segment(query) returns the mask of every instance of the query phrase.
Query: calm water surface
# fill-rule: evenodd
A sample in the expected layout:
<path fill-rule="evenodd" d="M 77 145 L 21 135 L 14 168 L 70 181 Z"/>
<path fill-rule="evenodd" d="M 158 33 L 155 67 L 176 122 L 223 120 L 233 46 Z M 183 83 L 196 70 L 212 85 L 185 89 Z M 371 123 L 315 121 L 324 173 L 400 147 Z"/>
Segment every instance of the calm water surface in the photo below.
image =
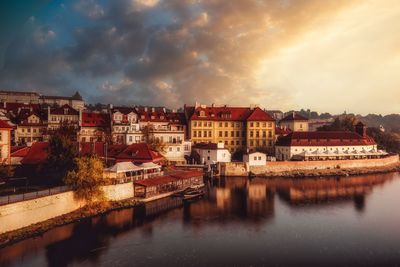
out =
<path fill-rule="evenodd" d="M 306 179 L 302 180 L 280 179 L 267 180 L 263 179 L 228 178 L 210 183 L 207 196 L 203 199 L 185 206 L 176 198 L 151 203 L 144 208 L 123 210 L 54 229 L 39 237 L 26 240 L 0 250 L 0 266 L 7 266 L 276 266 L 400 266 L 400 174 L 384 174 L 336 179 Z"/>

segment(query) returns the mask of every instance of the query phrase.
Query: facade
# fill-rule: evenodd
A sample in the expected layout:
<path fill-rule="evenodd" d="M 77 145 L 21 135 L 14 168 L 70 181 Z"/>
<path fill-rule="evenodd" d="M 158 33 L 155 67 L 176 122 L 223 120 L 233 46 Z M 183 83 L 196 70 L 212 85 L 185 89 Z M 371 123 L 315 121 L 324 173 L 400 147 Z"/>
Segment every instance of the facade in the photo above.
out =
<path fill-rule="evenodd" d="M 111 109 L 111 121 L 112 139 L 114 143 L 123 144 L 129 144 L 140 143 L 144 141 L 144 137 L 141 131 L 139 126 L 138 115 L 134 107 L 116 107 Z"/>
<path fill-rule="evenodd" d="M 275 138 L 275 120 L 269 114 L 257 107 L 238 107 L 197 105 L 194 107 L 185 107 L 185 111 L 188 123 L 188 136 L 194 144 L 201 143 L 224 143 L 225 148 L 232 152 L 240 150 L 254 150 L 262 148 L 265 149 L 272 149 Z"/>
<path fill-rule="evenodd" d="M 73 109 L 80 110 L 84 109 L 85 102 L 83 101 L 82 96 L 78 93 L 80 92 L 76 92 L 73 96 L 69 97 L 63 96 L 51 96 L 41 95 L 39 99 L 39 103 L 42 104 L 47 104 L 51 106 L 61 106 L 68 105 L 72 107 Z"/>
<path fill-rule="evenodd" d="M 14 140 L 16 144 L 21 145 L 25 144 L 29 144 L 33 142 L 43 141 L 44 137 L 47 127 L 47 119 L 44 113 L 40 110 L 32 111 L 34 110 L 21 110 L 17 117 L 17 121 L 15 133 Z"/>
<path fill-rule="evenodd" d="M 78 140 L 81 142 L 87 142 L 106 141 L 110 135 L 110 118 L 109 114 L 105 113 L 85 111 L 82 111 L 81 114 L 80 125 L 80 129 L 78 135 Z"/>
<path fill-rule="evenodd" d="M 62 125 L 60 124 L 65 123 L 78 127 L 79 125 L 80 115 L 80 111 L 77 110 L 73 108 L 70 105 L 66 104 L 60 107 L 51 107 L 49 106 L 47 111 L 48 125 L 48 130 L 53 130 L 57 129 Z"/>
<path fill-rule="evenodd" d="M 266 166 L 267 156 L 265 153 L 258 152 L 254 152 L 252 153 L 251 153 L 243 155 L 243 162 L 250 164 L 248 165 L 251 166 Z"/>
<path fill-rule="evenodd" d="M 231 154 L 228 149 L 224 148 L 224 143 L 200 143 L 193 145 L 192 150 L 196 152 L 200 157 L 199 160 L 200 160 L 199 164 L 209 165 L 214 164 L 220 162 L 231 162 Z"/>
<path fill-rule="evenodd" d="M 305 132 L 309 131 L 309 129 L 308 118 L 306 118 L 295 112 L 293 112 L 283 118 L 279 123 L 281 127 L 290 129 L 292 131 L 305 131 Z"/>
<path fill-rule="evenodd" d="M 12 126 L 10 126 L 7 122 L 0 120 L 0 164 L 10 164 L 11 162 L 11 155 L 10 157 L 11 151 L 11 132 Z"/>
<path fill-rule="evenodd" d="M 275 147 L 277 160 L 318 160 L 341 159 L 377 158 L 387 154 L 386 153 L 377 149 L 377 145 L 373 139 L 366 134 L 366 128 L 362 123 L 356 124 L 356 132 L 342 131 L 338 131 L 326 132 L 322 131 L 312 132 L 293 132 L 285 136 L 280 137 L 277 142 Z"/>

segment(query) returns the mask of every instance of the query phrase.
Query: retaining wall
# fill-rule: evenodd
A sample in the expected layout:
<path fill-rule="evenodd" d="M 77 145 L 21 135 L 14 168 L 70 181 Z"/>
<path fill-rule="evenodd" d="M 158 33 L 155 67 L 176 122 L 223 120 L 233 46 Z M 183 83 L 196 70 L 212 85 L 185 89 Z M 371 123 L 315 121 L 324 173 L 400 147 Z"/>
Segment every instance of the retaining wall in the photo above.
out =
<path fill-rule="evenodd" d="M 342 160 L 311 161 L 283 161 L 269 162 L 264 166 L 252 166 L 248 167 L 244 162 L 226 163 L 221 165 L 221 174 L 227 176 L 244 176 L 248 175 L 248 170 L 255 174 L 288 172 L 295 171 L 308 171 L 312 170 L 335 169 L 353 169 L 368 168 L 383 167 L 393 165 L 399 163 L 399 155 L 394 155 L 383 158 L 377 159 Z"/>
<path fill-rule="evenodd" d="M 65 214 L 72 212 L 84 206 L 85 202 L 83 201 L 76 200 L 72 191 L 62 193 L 38 198 L 0 206 L 0 234 L 3 233 L 21 228 Z M 131 198 L 133 197 L 133 187 L 132 183 L 124 183 L 126 184 L 121 184 L 105 186 L 103 188 L 105 195 L 108 200 L 115 201 Z"/>

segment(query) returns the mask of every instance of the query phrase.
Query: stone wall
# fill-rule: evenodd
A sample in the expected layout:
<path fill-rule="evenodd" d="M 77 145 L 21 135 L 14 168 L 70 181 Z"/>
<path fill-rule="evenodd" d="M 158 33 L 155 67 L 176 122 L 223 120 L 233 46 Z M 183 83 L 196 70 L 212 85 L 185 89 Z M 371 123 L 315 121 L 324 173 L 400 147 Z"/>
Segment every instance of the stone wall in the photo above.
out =
<path fill-rule="evenodd" d="M 65 214 L 69 213 L 84 206 L 84 201 L 75 200 L 73 191 L 66 192 L 44 197 L 14 203 L 0 206 L 0 234 L 3 233 L 21 228 Z M 124 183 L 126 184 L 121 184 L 105 186 L 103 188 L 105 195 L 108 200 L 115 201 L 131 198 L 133 197 L 133 187 L 132 183 Z"/>
<path fill-rule="evenodd" d="M 399 162 L 399 155 L 394 155 L 379 159 L 342 160 L 311 161 L 283 161 L 269 162 L 264 166 L 253 166 L 247 167 L 245 163 L 239 162 L 221 164 L 221 175 L 228 176 L 244 176 L 248 175 L 247 169 L 255 174 L 288 172 L 295 171 L 304 171 L 328 169 L 349 169 L 366 168 L 383 167 L 393 165 Z"/>

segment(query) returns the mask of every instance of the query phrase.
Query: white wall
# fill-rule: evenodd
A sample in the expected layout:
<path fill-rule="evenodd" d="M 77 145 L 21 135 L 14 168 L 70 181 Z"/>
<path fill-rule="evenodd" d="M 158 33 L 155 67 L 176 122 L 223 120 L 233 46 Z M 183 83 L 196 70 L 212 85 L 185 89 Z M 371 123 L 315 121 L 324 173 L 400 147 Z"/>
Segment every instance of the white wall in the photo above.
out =
<path fill-rule="evenodd" d="M 243 161 L 249 164 L 249 166 L 262 166 L 266 165 L 266 161 L 267 157 L 266 154 L 259 152 L 253 152 L 255 153 L 247 154 L 243 155 Z"/>

